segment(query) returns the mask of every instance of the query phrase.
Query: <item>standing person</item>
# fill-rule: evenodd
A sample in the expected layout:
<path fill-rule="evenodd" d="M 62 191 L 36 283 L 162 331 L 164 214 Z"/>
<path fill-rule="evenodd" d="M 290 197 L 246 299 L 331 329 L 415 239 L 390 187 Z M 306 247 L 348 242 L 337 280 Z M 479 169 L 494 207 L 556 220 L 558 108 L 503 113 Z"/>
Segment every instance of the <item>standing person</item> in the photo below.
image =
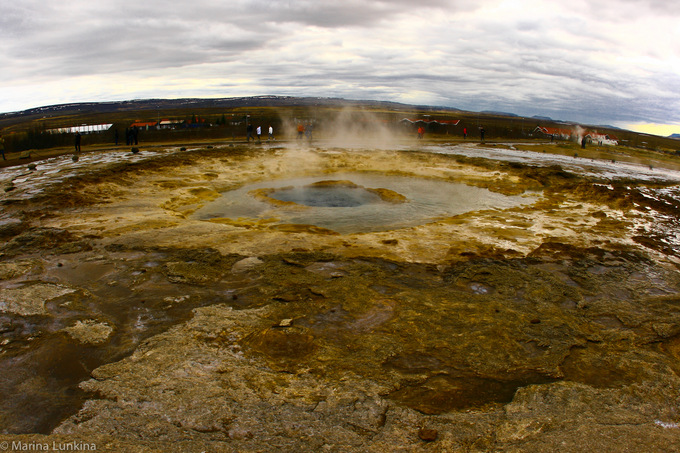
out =
<path fill-rule="evenodd" d="M 273 140 L 273 127 L 270 125 L 268 129 L 268 140 Z"/>
<path fill-rule="evenodd" d="M 7 160 L 5 156 L 4 141 L 4 140 L 0 134 L 0 152 L 2 155 L 3 160 Z"/>
<path fill-rule="evenodd" d="M 302 139 L 304 135 L 305 129 L 303 124 L 301 123 L 299 123 L 297 129 L 298 132 L 297 139 Z"/>
<path fill-rule="evenodd" d="M 81 135 L 79 131 L 77 131 L 75 137 L 75 151 L 76 153 L 80 153 L 81 149 Z"/>
<path fill-rule="evenodd" d="M 258 126 L 256 130 L 257 140 L 258 138 L 258 143 L 262 142 L 261 141 L 261 126 Z"/>
<path fill-rule="evenodd" d="M 483 144 L 485 137 L 485 129 L 482 127 L 480 127 L 480 140 Z"/>
<path fill-rule="evenodd" d="M 134 142 L 134 145 L 138 145 L 138 140 L 139 130 L 138 126 L 134 126 L 133 129 L 132 133 L 132 137 Z"/>
<path fill-rule="evenodd" d="M 251 138 L 253 138 L 253 127 L 251 123 L 248 123 L 247 128 L 247 142 L 250 142 Z"/>
<path fill-rule="evenodd" d="M 467 129 L 465 128 L 464 127 L 463 132 L 464 139 L 466 139 L 467 135 Z"/>
<path fill-rule="evenodd" d="M 422 139 L 424 136 L 425 129 L 422 126 L 418 128 L 417 133 L 417 137 L 418 139 Z"/>

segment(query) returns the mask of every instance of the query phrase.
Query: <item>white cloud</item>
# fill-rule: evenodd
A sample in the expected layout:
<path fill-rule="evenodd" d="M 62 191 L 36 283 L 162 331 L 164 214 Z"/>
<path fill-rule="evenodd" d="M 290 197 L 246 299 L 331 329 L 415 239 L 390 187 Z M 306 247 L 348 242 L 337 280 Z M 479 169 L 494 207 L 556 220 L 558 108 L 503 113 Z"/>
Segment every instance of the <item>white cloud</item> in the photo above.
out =
<path fill-rule="evenodd" d="M 20 2 L 0 0 L 0 112 L 54 103 L 151 97 L 230 96 L 265 94 L 331 96 L 384 99 L 451 106 L 473 110 L 494 109 L 600 123 L 619 121 L 678 122 L 680 118 L 680 7 L 660 0 L 574 0 L 570 2 L 537 0 L 484 0 L 476 2 L 433 0 L 416 4 L 409 0 L 371 1 L 304 0 L 280 2 L 261 0 L 220 1 L 196 0 L 179 8 L 159 0 L 94 2 L 79 0 L 68 2 L 25 0 Z"/>

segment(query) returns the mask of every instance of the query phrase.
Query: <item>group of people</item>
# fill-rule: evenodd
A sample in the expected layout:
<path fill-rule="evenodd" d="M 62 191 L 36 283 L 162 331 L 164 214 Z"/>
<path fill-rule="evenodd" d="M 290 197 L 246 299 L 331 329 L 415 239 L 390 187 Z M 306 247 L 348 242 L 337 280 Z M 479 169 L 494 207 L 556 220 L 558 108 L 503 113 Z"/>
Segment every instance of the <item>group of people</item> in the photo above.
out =
<path fill-rule="evenodd" d="M 297 139 L 300 140 L 304 137 L 305 137 L 311 142 L 313 135 L 313 126 L 311 122 L 306 125 L 301 122 L 300 122 L 297 127 Z"/>
<path fill-rule="evenodd" d="M 304 137 L 311 141 L 312 137 L 313 125 L 310 123 L 306 125 L 300 122 L 297 127 L 297 139 L 300 140 Z M 139 130 L 136 126 L 132 128 L 126 128 L 125 133 L 126 145 L 138 145 L 138 138 Z M 256 136 L 259 143 L 261 142 L 262 128 L 261 126 L 254 127 L 252 123 L 248 123 L 247 128 L 247 141 L 254 140 Z M 75 133 L 75 149 L 76 153 L 80 153 L 81 149 L 81 141 L 82 137 L 79 131 Z M 426 129 L 422 126 L 417 129 L 417 139 L 423 139 Z M 0 135 L 0 150 L 3 160 L 7 160 L 5 156 L 4 141 Z M 273 128 L 270 124 L 268 128 L 268 140 L 274 140 Z M 485 128 L 479 127 L 481 141 L 484 142 L 485 136 Z M 463 128 L 463 139 L 467 138 L 467 128 Z M 115 139 L 117 145 L 118 143 L 118 134 L 116 130 Z M 585 148 L 585 140 L 580 144 Z"/>
<path fill-rule="evenodd" d="M 139 128 L 136 126 L 131 127 L 133 128 L 126 128 L 125 133 L 126 145 L 138 145 Z M 117 142 L 117 136 L 116 138 L 116 144 Z"/>
<path fill-rule="evenodd" d="M 255 140 L 256 135 L 258 142 L 261 142 L 262 128 L 261 126 L 254 127 L 252 123 L 248 123 L 247 128 L 247 140 L 249 143 L 251 139 Z M 270 125 L 268 128 L 268 140 L 274 140 L 273 127 Z M 255 128 L 255 136 L 253 136 L 253 131 Z"/>

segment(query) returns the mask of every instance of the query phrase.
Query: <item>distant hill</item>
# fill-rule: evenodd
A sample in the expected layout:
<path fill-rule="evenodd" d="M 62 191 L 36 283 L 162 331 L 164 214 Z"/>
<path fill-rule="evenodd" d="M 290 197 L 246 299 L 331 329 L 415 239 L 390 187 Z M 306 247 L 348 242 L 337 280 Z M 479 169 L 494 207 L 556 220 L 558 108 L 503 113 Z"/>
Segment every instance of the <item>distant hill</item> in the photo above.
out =
<path fill-rule="evenodd" d="M 373 106 L 397 110 L 407 108 L 411 108 L 415 106 L 389 101 L 355 100 L 348 100 L 339 98 L 274 96 L 255 96 L 251 97 L 217 98 L 150 99 L 104 102 L 95 102 L 63 104 L 33 108 L 22 111 L 0 114 L 0 119 L 19 117 L 44 116 L 55 114 L 64 115 L 86 113 L 107 113 L 114 112 L 192 108 L 200 109 L 205 108 L 270 107 L 304 106 L 343 106 L 350 105 Z"/>
<path fill-rule="evenodd" d="M 120 101 L 71 103 L 39 107 L 16 112 L 0 113 L 0 127 L 4 128 L 17 124 L 29 124 L 33 121 L 48 118 L 57 118 L 73 116 L 80 117 L 96 114 L 124 114 L 136 112 L 206 109 L 223 109 L 269 107 L 371 107 L 394 111 L 411 110 L 458 113 L 462 115 L 476 113 L 451 107 L 415 105 L 389 101 L 363 100 L 348 100 L 343 98 L 303 97 L 265 95 L 261 96 L 218 98 L 145 99 Z M 486 110 L 480 114 L 511 119 L 520 117 L 515 113 Z M 532 119 L 571 126 L 578 124 L 536 115 Z M 619 131 L 617 135 L 624 134 L 623 130 L 610 126 L 589 126 Z M 672 134 L 669 139 L 680 140 L 680 134 Z"/>
<path fill-rule="evenodd" d="M 482 111 L 479 113 L 491 115 L 496 115 L 510 117 L 517 117 L 519 116 L 513 113 L 498 111 Z"/>

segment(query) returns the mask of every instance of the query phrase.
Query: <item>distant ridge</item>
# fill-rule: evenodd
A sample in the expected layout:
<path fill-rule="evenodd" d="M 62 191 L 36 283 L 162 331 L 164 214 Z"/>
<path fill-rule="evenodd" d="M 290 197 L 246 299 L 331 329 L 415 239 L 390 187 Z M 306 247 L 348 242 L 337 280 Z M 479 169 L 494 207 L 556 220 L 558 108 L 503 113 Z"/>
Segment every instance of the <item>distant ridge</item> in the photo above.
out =
<path fill-rule="evenodd" d="M 265 96 L 217 98 L 148 99 L 136 100 L 72 103 L 38 107 L 20 111 L 0 114 L 0 119 L 15 117 L 23 117 L 56 113 L 62 115 L 87 112 L 98 113 L 145 110 L 169 109 L 193 107 L 198 108 L 264 107 L 269 106 L 277 107 L 292 106 L 343 106 L 347 105 L 376 106 L 393 109 L 414 108 L 433 108 L 428 106 L 418 106 L 389 101 L 359 100 L 349 100 L 340 98 L 274 96 Z M 453 108 L 441 108 L 446 110 L 461 111 Z"/>
<path fill-rule="evenodd" d="M 479 113 L 491 115 L 495 115 L 511 117 L 518 117 L 518 115 L 513 113 L 499 111 L 495 111 L 487 110 L 486 111 L 482 111 Z"/>
<path fill-rule="evenodd" d="M 516 118 L 521 117 L 515 113 L 488 110 L 477 112 L 442 106 L 406 104 L 392 101 L 364 100 L 350 100 L 342 98 L 322 97 L 303 97 L 268 95 L 259 96 L 212 98 L 144 99 L 113 101 L 70 103 L 38 107 L 16 112 L 0 113 L 0 127 L 6 127 L 15 124 L 57 116 L 62 117 L 79 115 L 153 111 L 197 109 L 223 109 L 267 107 L 371 107 L 393 111 L 408 110 L 417 110 L 421 112 L 447 112 L 465 114 L 479 114 L 497 117 Z M 548 121 L 557 125 L 561 124 L 570 126 L 581 125 L 585 127 L 602 128 L 624 132 L 623 130 L 612 126 L 593 126 L 536 115 L 532 118 L 537 121 Z M 679 140 L 680 134 L 674 134 L 667 138 Z"/>

